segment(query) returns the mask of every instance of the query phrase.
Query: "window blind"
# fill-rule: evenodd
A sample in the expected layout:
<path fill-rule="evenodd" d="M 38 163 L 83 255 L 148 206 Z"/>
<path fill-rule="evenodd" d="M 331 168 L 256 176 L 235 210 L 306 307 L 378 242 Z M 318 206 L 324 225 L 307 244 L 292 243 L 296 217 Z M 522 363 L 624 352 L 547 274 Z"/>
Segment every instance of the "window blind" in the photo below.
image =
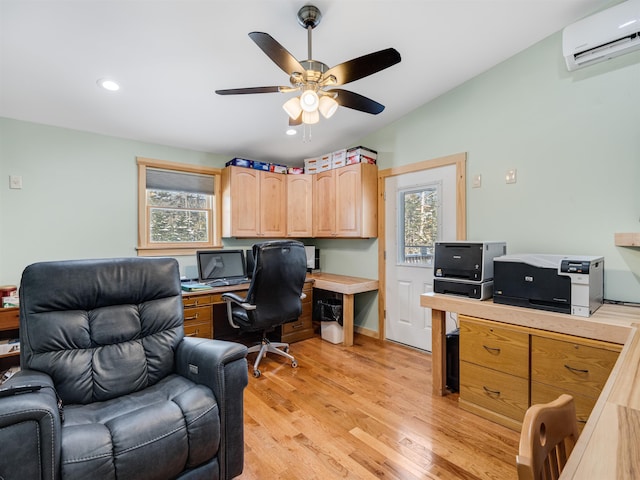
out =
<path fill-rule="evenodd" d="M 214 195 L 214 175 L 209 175 L 150 168 L 146 168 L 146 188 L 150 189 L 196 193 Z"/>

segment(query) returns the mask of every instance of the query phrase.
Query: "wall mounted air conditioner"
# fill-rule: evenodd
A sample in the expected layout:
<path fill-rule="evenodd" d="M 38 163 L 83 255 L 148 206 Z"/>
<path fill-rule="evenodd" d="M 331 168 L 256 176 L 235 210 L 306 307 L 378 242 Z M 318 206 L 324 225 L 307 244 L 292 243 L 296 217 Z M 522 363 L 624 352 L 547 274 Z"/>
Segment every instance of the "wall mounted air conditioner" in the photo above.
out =
<path fill-rule="evenodd" d="M 563 52 L 568 70 L 570 71 L 640 49 L 640 0 L 628 0 L 610 8 L 583 19 L 566 27 L 563 31 Z"/>

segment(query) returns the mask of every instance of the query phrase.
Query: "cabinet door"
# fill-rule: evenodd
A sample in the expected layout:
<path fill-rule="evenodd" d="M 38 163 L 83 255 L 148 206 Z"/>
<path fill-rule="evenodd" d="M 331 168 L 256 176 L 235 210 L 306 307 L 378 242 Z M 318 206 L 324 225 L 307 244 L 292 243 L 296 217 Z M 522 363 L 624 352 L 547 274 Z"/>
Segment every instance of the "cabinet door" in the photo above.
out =
<path fill-rule="evenodd" d="M 299 175 L 286 175 L 287 185 L 287 236 L 292 237 L 311 237 L 313 234 L 313 176 L 309 174 L 301 174 Z"/>
<path fill-rule="evenodd" d="M 287 205 L 286 200 L 287 191 L 286 186 L 286 175 L 270 172 L 260 172 L 259 180 L 260 198 L 258 209 L 259 213 L 259 227 L 258 232 L 260 236 L 275 237 L 284 237 L 286 234 L 286 209 Z"/>
<path fill-rule="evenodd" d="M 259 170 L 239 167 L 228 167 L 223 170 L 222 180 L 223 186 L 223 236 L 228 237 L 234 236 L 241 237 L 254 237 L 258 235 L 259 229 L 259 210 L 260 206 L 259 187 Z"/>
<path fill-rule="evenodd" d="M 361 232 L 362 210 L 362 195 L 361 172 L 361 166 L 357 164 L 344 167 L 335 170 L 335 195 L 336 235 L 340 237 L 359 237 Z"/>
<path fill-rule="evenodd" d="M 336 207 L 336 199 L 334 173 L 338 170 L 328 170 L 330 171 L 321 172 L 314 175 L 313 190 L 313 235 L 319 237 L 330 237 L 335 236 L 336 216 L 335 217 Z"/>

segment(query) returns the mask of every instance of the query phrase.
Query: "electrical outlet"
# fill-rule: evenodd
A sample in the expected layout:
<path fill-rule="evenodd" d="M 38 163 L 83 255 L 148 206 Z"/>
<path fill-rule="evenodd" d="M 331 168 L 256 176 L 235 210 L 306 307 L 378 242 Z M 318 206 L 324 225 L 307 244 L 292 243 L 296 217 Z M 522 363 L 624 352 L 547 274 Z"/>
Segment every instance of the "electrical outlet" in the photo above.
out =
<path fill-rule="evenodd" d="M 517 179 L 517 170 L 515 169 L 511 169 L 506 172 L 505 180 L 507 184 L 511 184 L 516 183 Z"/>
<path fill-rule="evenodd" d="M 22 176 L 10 175 L 10 189 L 22 189 Z"/>
<path fill-rule="evenodd" d="M 481 175 L 479 174 L 477 174 L 473 176 L 472 183 L 472 188 L 480 188 L 481 186 Z"/>

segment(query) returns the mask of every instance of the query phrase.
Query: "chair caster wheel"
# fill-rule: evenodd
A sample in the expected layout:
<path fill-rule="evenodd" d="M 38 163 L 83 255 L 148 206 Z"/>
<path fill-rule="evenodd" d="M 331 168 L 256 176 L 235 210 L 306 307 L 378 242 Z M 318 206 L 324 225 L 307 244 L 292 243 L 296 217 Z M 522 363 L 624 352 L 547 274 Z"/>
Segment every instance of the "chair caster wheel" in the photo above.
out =
<path fill-rule="evenodd" d="M 261 373 L 259 369 L 255 369 L 253 372 L 253 376 L 256 378 L 259 378 L 261 375 Z"/>
<path fill-rule="evenodd" d="M 292 368 L 297 368 L 298 366 L 298 364 L 296 360 L 293 360 L 291 363 Z"/>

